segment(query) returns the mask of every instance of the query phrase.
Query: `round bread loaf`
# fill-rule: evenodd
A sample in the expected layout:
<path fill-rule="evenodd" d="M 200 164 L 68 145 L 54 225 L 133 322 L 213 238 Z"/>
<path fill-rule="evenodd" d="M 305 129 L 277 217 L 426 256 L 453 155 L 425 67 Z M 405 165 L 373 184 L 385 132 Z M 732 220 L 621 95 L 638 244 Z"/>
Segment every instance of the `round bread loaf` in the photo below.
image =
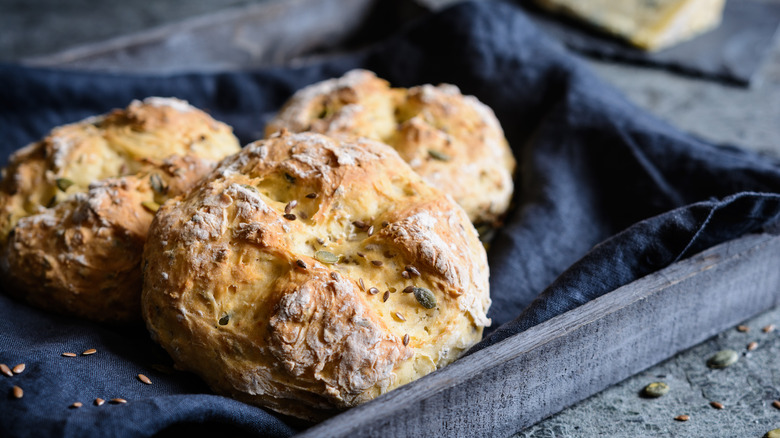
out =
<path fill-rule="evenodd" d="M 178 367 L 199 374 L 216 392 L 300 418 L 319 419 L 370 399 L 446 365 L 481 338 L 483 327 L 490 323 L 485 314 L 490 304 L 486 253 L 464 211 L 447 196 L 423 181 L 389 146 L 368 140 L 340 141 L 315 133 L 281 134 L 249 145 L 240 153 L 225 160 L 188 195 L 163 205 L 155 218 L 144 253 L 143 315 L 152 337 L 170 353 Z"/>
<path fill-rule="evenodd" d="M 354 70 L 340 78 L 327 80 L 304 88 L 295 93 L 266 128 L 267 136 L 283 128 L 294 132 L 311 131 L 332 135 L 347 135 L 365 137 L 390 144 L 411 167 L 433 186 L 452 196 L 466 211 L 475 225 L 496 225 L 508 208 L 513 190 L 513 176 L 515 160 L 493 111 L 472 96 L 463 96 L 455 85 L 442 84 L 437 86 L 425 85 L 408 88 L 390 88 L 388 83 L 367 70 Z"/>
<path fill-rule="evenodd" d="M 12 156 L 0 182 L 0 243 L 3 247 L 0 265 L 7 284 L 6 291 L 41 308 L 101 321 L 121 322 L 140 319 L 141 257 L 148 227 L 157 208 L 170 197 L 180 195 L 215 167 L 216 161 L 241 149 L 230 128 L 181 100 L 155 97 L 132 102 L 127 109 L 56 128 L 45 138 L 18 151 Z"/>

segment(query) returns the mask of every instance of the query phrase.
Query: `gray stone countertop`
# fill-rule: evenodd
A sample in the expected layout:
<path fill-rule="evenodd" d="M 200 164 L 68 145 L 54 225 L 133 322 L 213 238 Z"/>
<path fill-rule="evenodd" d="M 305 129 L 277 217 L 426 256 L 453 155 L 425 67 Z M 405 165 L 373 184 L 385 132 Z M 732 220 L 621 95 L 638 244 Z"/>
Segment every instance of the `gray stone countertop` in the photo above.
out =
<path fill-rule="evenodd" d="M 780 397 L 780 337 L 777 331 L 766 333 L 760 329 L 769 324 L 780 324 L 780 309 L 774 309 L 746 322 L 751 331 L 745 333 L 732 329 L 626 380 L 515 435 L 523 438 L 562 437 L 759 437 L 769 430 L 780 427 L 780 410 L 771 404 Z M 652 69 L 592 60 L 587 61 L 600 76 L 621 90 L 638 105 L 679 127 L 714 142 L 735 144 L 780 158 L 780 43 L 776 42 L 751 88 L 735 87 Z M 202 0 L 183 2 L 168 0 L 129 2 L 121 0 L 0 0 L 0 63 L 58 52 L 71 47 L 144 30 L 168 23 L 232 7 L 259 3 L 266 0 Z M 739 352 L 740 359 L 736 364 L 720 371 L 706 367 L 707 358 L 725 347 Z M 668 394 L 658 399 L 640 397 L 643 386 L 656 381 L 666 382 L 671 388 Z M 454 0 L 419 0 L 430 5 L 443 5 Z M 684 414 L 690 417 L 687 422 L 675 421 L 675 417 Z M 723 404 L 724 409 L 715 409 L 709 404 L 714 401 Z M 748 343 L 757 342 L 757 348 L 748 352 Z"/>

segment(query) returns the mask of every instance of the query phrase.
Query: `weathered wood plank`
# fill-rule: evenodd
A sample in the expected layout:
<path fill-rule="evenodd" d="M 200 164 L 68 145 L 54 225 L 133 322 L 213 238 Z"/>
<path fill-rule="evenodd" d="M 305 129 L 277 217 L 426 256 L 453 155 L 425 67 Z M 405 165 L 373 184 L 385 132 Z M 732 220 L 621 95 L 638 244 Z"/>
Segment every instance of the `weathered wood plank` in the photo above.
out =
<path fill-rule="evenodd" d="M 751 235 L 718 246 L 625 286 L 589 303 L 491 347 L 459 360 L 450 366 L 322 423 L 299 435 L 303 437 L 392 436 L 438 436 L 491 437 L 507 436 L 681 351 L 749 317 L 778 304 L 780 295 L 780 270 L 776 268 L 780 255 L 780 237 L 769 235 Z"/>

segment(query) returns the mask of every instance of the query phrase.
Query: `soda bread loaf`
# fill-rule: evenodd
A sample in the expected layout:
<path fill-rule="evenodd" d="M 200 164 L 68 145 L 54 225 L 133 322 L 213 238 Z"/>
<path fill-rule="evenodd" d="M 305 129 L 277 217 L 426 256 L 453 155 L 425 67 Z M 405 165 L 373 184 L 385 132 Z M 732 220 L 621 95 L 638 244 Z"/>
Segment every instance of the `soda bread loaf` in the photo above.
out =
<path fill-rule="evenodd" d="M 226 159 L 189 194 L 163 204 L 153 221 L 144 253 L 143 315 L 152 337 L 169 352 L 178 367 L 199 374 L 216 392 L 297 417 L 316 420 L 368 400 L 444 366 L 481 339 L 483 328 L 491 323 L 485 315 L 490 304 L 486 253 L 466 213 L 446 195 L 423 181 L 390 147 L 370 140 L 337 140 L 318 134 L 281 132 L 247 146 L 238 154 Z"/>
<path fill-rule="evenodd" d="M 16 152 L 3 172 L 0 188 L 0 243 L 3 249 L 0 265 L 9 293 L 42 308 L 99 321 L 121 322 L 140 319 L 141 268 L 140 261 L 148 227 L 157 208 L 169 198 L 184 192 L 215 166 L 216 161 L 239 150 L 239 145 L 230 128 L 181 100 L 154 97 L 132 102 L 126 109 L 56 128 L 42 140 Z"/>
<path fill-rule="evenodd" d="M 389 87 L 388 82 L 365 70 L 353 70 L 340 78 L 327 80 L 307 87 L 295 93 L 266 128 L 267 136 L 283 128 L 294 132 L 311 131 L 332 135 L 347 135 L 365 137 L 391 145 L 407 163 L 430 184 L 453 197 L 465 210 L 475 225 L 496 225 L 508 208 L 513 190 L 513 176 L 515 160 L 493 111 L 472 96 L 463 96 L 455 85 L 420 85 L 409 89 Z"/>

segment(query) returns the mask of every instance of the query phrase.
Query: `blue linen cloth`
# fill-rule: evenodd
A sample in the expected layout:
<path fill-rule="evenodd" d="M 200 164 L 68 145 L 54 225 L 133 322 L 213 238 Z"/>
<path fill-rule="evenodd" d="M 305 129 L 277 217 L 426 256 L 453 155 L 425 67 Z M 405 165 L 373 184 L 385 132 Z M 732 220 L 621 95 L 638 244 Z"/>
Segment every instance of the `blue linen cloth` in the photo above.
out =
<path fill-rule="evenodd" d="M 310 83 L 340 75 L 355 67 L 371 69 L 397 86 L 447 82 L 456 84 L 494 109 L 518 160 L 515 201 L 490 250 L 493 332 L 474 349 L 483 348 L 715 244 L 776 225 L 780 216 L 780 168 L 776 161 L 734 147 L 716 146 L 684 133 L 633 106 L 558 45 L 545 38 L 514 5 L 496 2 L 469 2 L 419 20 L 382 43 L 361 52 L 301 67 L 215 74 L 140 75 L 134 76 L 0 66 L 0 126 L 2 157 L 47 133 L 52 127 L 127 105 L 131 99 L 153 95 L 182 97 L 232 126 L 243 143 L 259 138 L 266 122 L 294 91 Z M 0 294 L 0 364 L 26 363 L 26 371 L 13 377 L 0 376 L 0 436 L 97 436 L 136 437 L 193 434 L 282 437 L 291 435 L 308 425 L 213 393 L 193 375 L 170 371 L 171 361 L 140 326 L 118 328 L 45 313 Z M 98 399 L 126 398 L 127 404 L 93 404 Z M 67 358 L 62 352 L 79 353 L 93 347 L 97 354 Z M 24 389 L 24 398 L 17 400 L 10 396 L 13 384 Z M 135 377 L 143 372 L 154 384 L 145 385 Z M 77 400 L 85 405 L 77 409 L 68 407 Z"/>

